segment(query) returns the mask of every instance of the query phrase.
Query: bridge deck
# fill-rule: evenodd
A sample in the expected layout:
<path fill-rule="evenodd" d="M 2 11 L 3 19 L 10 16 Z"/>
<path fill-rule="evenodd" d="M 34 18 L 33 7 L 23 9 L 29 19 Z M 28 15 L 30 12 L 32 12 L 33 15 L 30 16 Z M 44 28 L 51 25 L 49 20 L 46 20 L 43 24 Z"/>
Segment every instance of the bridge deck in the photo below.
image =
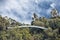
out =
<path fill-rule="evenodd" d="M 47 28 L 39 26 L 20 26 L 16 27 L 8 27 L 8 29 L 19 28 L 27 27 L 31 27 L 43 29 L 47 29 Z"/>

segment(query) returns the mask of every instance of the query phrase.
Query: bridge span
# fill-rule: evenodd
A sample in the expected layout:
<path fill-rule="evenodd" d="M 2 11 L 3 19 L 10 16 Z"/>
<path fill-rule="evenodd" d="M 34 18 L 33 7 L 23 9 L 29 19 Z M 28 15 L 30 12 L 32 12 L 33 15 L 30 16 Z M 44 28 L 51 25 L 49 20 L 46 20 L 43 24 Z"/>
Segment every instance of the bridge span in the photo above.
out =
<path fill-rule="evenodd" d="M 49 29 L 41 26 L 18 26 L 16 27 L 6 27 L 9 29 L 20 28 L 26 27 L 37 28 L 44 29 L 46 29 L 44 30 Z"/>

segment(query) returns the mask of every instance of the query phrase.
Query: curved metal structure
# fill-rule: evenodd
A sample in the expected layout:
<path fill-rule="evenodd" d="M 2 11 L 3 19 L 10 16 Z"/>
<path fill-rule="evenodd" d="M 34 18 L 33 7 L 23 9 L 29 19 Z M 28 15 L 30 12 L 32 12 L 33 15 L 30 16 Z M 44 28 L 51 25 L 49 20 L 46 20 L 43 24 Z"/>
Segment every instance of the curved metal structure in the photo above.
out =
<path fill-rule="evenodd" d="M 28 27 L 32 27 L 36 28 L 45 29 L 45 30 L 49 28 L 47 28 L 39 26 L 19 26 L 17 27 L 6 27 L 9 29 L 19 28 Z"/>

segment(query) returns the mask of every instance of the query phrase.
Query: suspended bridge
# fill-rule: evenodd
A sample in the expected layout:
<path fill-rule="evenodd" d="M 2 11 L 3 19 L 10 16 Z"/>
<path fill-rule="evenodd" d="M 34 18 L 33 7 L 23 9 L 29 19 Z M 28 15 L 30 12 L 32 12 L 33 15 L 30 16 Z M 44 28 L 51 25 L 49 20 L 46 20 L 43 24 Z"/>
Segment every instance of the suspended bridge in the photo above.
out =
<path fill-rule="evenodd" d="M 44 29 L 44 30 L 49 29 L 41 26 L 18 26 L 16 27 L 6 27 L 9 29 L 20 28 L 29 27 L 33 28 L 37 28 Z"/>

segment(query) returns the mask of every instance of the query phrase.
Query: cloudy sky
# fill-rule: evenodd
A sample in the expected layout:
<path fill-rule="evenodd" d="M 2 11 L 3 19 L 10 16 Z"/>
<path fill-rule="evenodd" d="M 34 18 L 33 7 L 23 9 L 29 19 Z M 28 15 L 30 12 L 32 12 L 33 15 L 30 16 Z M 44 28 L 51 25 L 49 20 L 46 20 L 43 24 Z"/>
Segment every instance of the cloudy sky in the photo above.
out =
<path fill-rule="evenodd" d="M 38 16 L 42 17 L 40 16 L 49 17 L 50 16 L 50 12 L 52 8 L 55 8 L 59 11 L 60 11 L 59 7 L 60 9 L 60 0 L 0 0 L 0 15 L 5 16 L 7 16 L 13 19 L 16 19 L 14 20 L 24 23 L 22 22 L 26 23 L 30 23 L 32 19 L 31 20 L 32 14 L 35 12 Z M 59 12 L 59 13 L 60 13 L 60 12 Z"/>

